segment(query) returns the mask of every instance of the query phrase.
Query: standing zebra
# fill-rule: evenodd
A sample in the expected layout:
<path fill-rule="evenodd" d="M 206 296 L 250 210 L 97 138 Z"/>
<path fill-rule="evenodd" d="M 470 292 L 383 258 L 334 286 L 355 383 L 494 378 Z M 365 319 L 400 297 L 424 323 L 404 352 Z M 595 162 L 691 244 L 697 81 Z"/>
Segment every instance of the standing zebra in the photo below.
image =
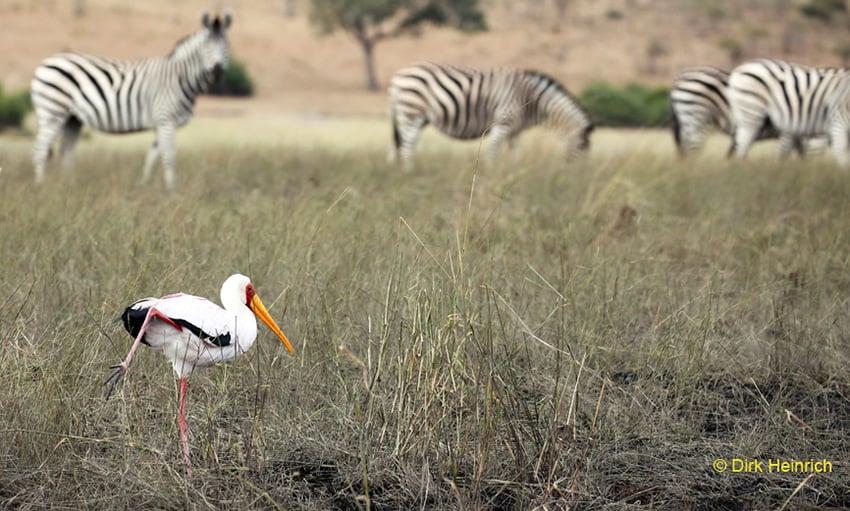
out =
<path fill-rule="evenodd" d="M 559 83 L 549 76 L 533 71 L 498 69 L 486 71 L 427 62 L 412 65 L 396 72 L 389 87 L 390 118 L 393 129 L 393 143 L 389 156 L 392 161 L 399 154 L 407 167 L 423 128 L 430 123 L 446 135 L 459 139 L 479 138 L 489 131 L 490 139 L 489 161 L 494 159 L 501 143 L 506 140 L 511 147 L 515 138 L 523 129 L 540 124 L 547 124 L 565 131 L 565 149 L 569 152 L 573 149 L 586 150 L 589 146 L 589 135 L 594 127 L 589 116 L 572 95 Z"/>
<path fill-rule="evenodd" d="M 827 68 L 813 68 L 777 60 L 757 59 L 745 63 L 735 68 L 729 76 L 729 102 L 736 128 L 735 135 L 735 152 L 738 157 L 744 156 L 766 122 L 770 122 L 779 133 L 778 158 L 785 158 L 798 139 L 805 137 L 827 137 L 832 146 L 835 159 L 843 166 L 850 164 L 850 154 L 848 150 L 848 131 L 850 127 L 850 73 L 843 69 Z"/>
<path fill-rule="evenodd" d="M 707 66 L 685 68 L 675 80 L 670 92 L 670 102 L 672 113 L 672 129 L 679 155 L 684 156 L 702 147 L 708 130 L 713 127 L 734 138 L 728 152 L 728 156 L 732 156 L 735 149 L 734 140 L 735 126 L 728 100 L 728 86 L 729 72 L 715 67 Z M 757 140 L 779 138 L 779 133 L 768 120 L 761 127 L 756 135 Z M 794 144 L 794 148 L 801 156 L 805 153 L 802 141 L 798 137 Z"/>
<path fill-rule="evenodd" d="M 157 130 L 155 140 L 146 157 L 142 178 L 147 180 L 157 159 L 161 156 L 163 161 L 165 185 L 170 190 L 174 184 L 175 150 L 175 131 L 190 119 L 196 97 L 204 91 L 222 74 L 228 63 L 228 44 L 226 33 L 233 19 L 229 12 L 222 17 L 204 14 L 202 18 L 203 29 L 179 41 L 169 56 L 131 62 L 112 60 L 86 55 L 60 54 L 47 58 L 36 70 L 31 86 L 32 101 L 39 126 L 33 150 L 36 181 L 43 182 L 45 165 L 55 138 L 62 132 L 60 155 L 66 170 L 73 166 L 73 151 L 83 125 L 109 133 L 128 133 L 151 129 Z"/>

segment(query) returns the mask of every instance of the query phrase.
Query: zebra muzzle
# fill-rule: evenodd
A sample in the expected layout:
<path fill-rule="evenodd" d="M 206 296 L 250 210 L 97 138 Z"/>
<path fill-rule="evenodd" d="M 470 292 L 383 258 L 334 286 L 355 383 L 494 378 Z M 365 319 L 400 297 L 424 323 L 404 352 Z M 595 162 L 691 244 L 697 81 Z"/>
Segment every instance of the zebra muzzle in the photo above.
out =
<path fill-rule="evenodd" d="M 223 75 L 225 70 L 225 66 L 219 63 L 218 63 L 216 64 L 215 64 L 212 70 L 213 77 L 216 81 L 217 80 Z"/>

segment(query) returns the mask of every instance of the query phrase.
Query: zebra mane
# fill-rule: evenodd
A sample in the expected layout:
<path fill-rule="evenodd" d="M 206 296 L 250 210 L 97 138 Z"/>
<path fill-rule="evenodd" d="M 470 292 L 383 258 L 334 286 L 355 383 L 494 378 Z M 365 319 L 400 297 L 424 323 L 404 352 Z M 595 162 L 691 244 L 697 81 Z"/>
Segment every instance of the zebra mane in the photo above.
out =
<path fill-rule="evenodd" d="M 167 59 L 172 60 L 183 50 L 188 50 L 190 53 L 196 50 L 199 46 L 198 42 L 202 41 L 205 37 L 207 30 L 204 29 L 185 36 L 178 40 L 172 50 L 167 56 Z"/>
<path fill-rule="evenodd" d="M 803 69 L 811 69 L 820 72 L 834 72 L 843 73 L 847 72 L 847 68 L 841 67 L 825 66 L 827 67 L 819 66 L 810 66 L 796 62 L 772 58 L 759 58 L 752 61 L 753 62 L 758 62 L 767 63 L 780 66 L 791 66 Z"/>
<path fill-rule="evenodd" d="M 576 97 L 561 84 L 561 82 L 549 75 L 535 70 L 523 70 L 518 73 L 532 84 L 543 84 L 546 91 L 552 91 L 568 99 L 571 104 L 570 107 L 573 111 L 578 112 L 589 122 L 593 124 L 589 113 L 581 104 Z"/>
<path fill-rule="evenodd" d="M 551 87 L 560 93 L 566 96 L 578 104 L 577 98 L 564 87 L 558 80 L 547 74 L 534 70 L 523 70 L 522 73 L 524 77 L 530 78 L 535 81 L 545 83 L 547 87 Z"/>
<path fill-rule="evenodd" d="M 173 59 L 181 50 L 186 49 L 191 52 L 195 52 L 198 48 L 194 45 L 195 41 L 206 41 L 208 35 L 214 38 L 226 37 L 225 33 L 232 21 L 232 12 L 228 10 L 222 15 L 217 12 L 211 16 L 208 11 L 203 13 L 201 20 L 203 28 L 178 40 L 174 47 L 167 57 L 169 59 Z"/>

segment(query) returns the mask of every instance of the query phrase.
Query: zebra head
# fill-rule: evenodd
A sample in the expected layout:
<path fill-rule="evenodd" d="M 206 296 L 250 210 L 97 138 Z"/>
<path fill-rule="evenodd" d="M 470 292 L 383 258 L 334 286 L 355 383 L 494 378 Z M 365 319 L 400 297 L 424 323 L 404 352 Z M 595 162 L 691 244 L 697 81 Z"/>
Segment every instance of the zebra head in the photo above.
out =
<path fill-rule="evenodd" d="M 579 154 L 589 151 L 591 144 L 590 136 L 596 127 L 588 117 L 579 117 L 579 119 L 571 119 L 566 122 L 562 119 L 552 125 L 560 132 L 561 138 L 560 146 L 567 160 L 571 160 Z"/>
<path fill-rule="evenodd" d="M 569 159 L 574 151 L 587 151 L 590 146 L 590 136 L 594 128 L 591 118 L 578 101 L 561 83 L 551 76 L 536 71 L 526 70 L 521 75 L 527 89 L 525 93 L 528 103 L 527 109 L 536 123 L 546 124 L 564 133 L 563 148 Z"/>
<path fill-rule="evenodd" d="M 201 59 L 204 70 L 212 74 L 215 81 L 224 73 L 227 66 L 229 57 L 229 47 L 226 32 L 230 26 L 232 21 L 232 15 L 230 11 L 226 11 L 224 16 L 215 15 L 211 17 L 208 11 L 203 13 L 202 20 L 202 24 L 204 28 L 204 41 L 201 52 Z"/>
<path fill-rule="evenodd" d="M 594 124 L 591 123 L 583 128 L 580 132 L 578 146 L 577 144 L 577 149 L 583 151 L 589 150 L 590 146 L 590 135 L 595 128 Z"/>

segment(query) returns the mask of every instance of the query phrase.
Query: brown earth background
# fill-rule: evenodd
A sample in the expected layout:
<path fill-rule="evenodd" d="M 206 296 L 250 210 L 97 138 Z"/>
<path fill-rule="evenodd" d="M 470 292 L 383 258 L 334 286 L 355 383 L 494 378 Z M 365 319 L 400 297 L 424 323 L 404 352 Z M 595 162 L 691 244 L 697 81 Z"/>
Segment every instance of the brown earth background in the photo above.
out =
<path fill-rule="evenodd" d="M 759 56 L 774 56 L 816 65 L 842 65 L 841 50 L 850 47 L 847 16 L 838 12 L 830 22 L 804 17 L 798 8 L 808 2 L 785 0 L 631 0 L 569 1 L 563 18 L 559 17 L 554 0 L 501 1 L 482 0 L 490 31 L 470 35 L 449 29 L 426 27 L 417 34 L 381 42 L 376 48 L 376 68 L 383 86 L 394 70 L 412 61 L 426 59 L 482 67 L 512 66 L 538 69 L 555 76 L 576 94 L 589 83 L 602 80 L 617 84 L 633 81 L 667 85 L 682 67 L 707 63 L 728 68 L 741 59 Z M 256 85 L 256 97 L 246 101 L 217 101 L 206 98 L 199 103 L 200 114 L 244 115 L 311 114 L 383 114 L 385 107 L 384 94 L 365 91 L 362 51 L 348 34 L 339 32 L 324 36 L 308 21 L 309 1 L 265 0 L 220 2 L 151 0 L 143 2 L 124 0 L 0 0 L 0 80 L 7 92 L 27 87 L 35 68 L 42 58 L 59 51 L 87 52 L 113 58 L 132 59 L 167 54 L 179 38 L 198 29 L 203 10 L 231 8 L 235 14 L 230 43 L 233 56 L 245 64 Z M 82 4 L 83 14 L 75 15 L 75 5 Z"/>

